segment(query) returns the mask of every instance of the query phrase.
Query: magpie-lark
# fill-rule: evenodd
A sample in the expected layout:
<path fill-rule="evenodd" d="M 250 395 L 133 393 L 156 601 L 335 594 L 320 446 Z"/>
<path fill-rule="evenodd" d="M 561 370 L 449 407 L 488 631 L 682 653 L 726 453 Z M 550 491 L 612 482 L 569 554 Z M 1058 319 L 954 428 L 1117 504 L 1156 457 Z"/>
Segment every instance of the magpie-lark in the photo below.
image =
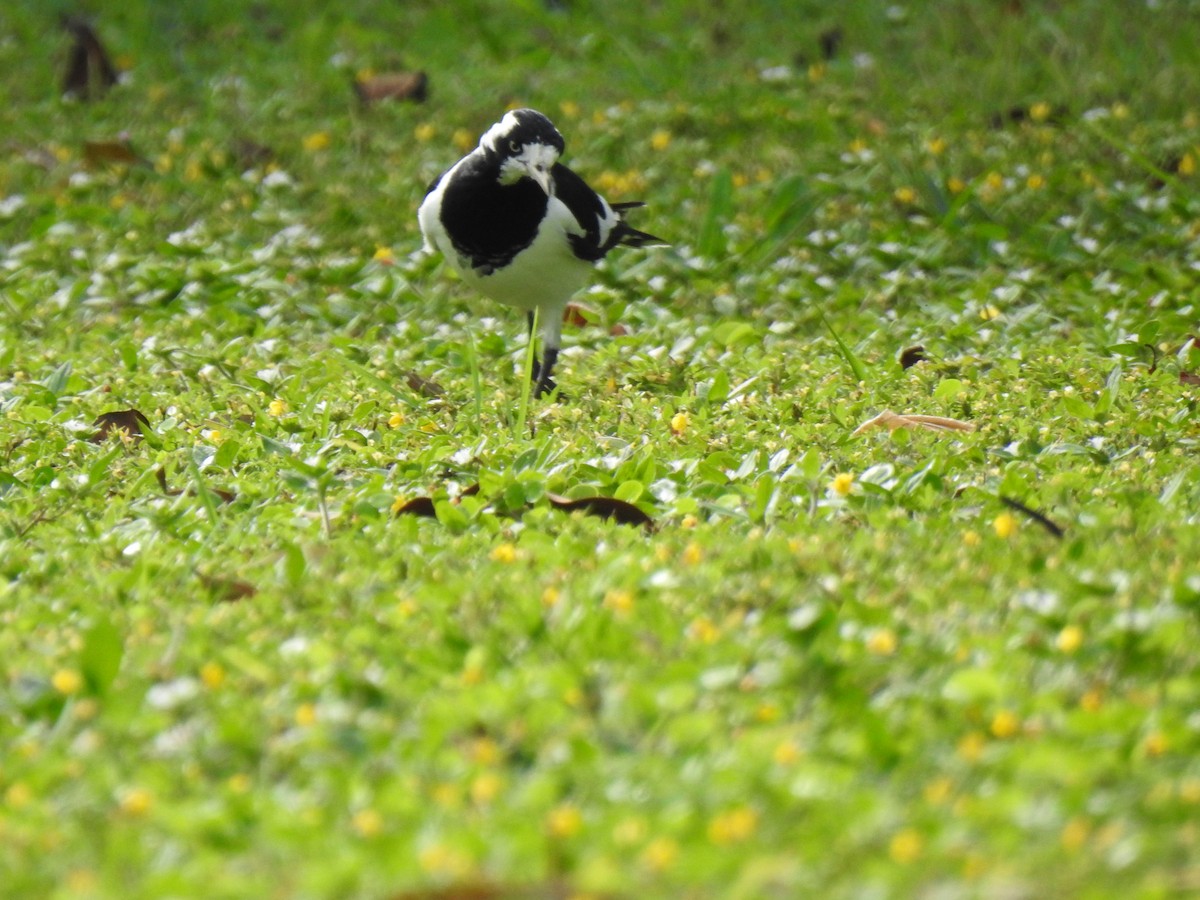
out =
<path fill-rule="evenodd" d="M 564 310 L 571 296 L 584 284 L 592 266 L 615 247 L 664 243 L 659 238 L 628 226 L 622 217 L 626 210 L 644 205 L 640 202 L 608 203 L 571 170 L 557 161 L 564 150 L 564 139 L 547 117 L 530 108 L 511 111 L 482 135 L 478 147 L 431 183 L 417 217 L 428 248 L 438 249 L 474 288 L 497 301 L 526 311 L 532 333 L 535 309 L 539 311 L 543 349 L 542 362 L 534 361 L 535 397 L 555 390 L 552 374 L 559 352 Z"/>

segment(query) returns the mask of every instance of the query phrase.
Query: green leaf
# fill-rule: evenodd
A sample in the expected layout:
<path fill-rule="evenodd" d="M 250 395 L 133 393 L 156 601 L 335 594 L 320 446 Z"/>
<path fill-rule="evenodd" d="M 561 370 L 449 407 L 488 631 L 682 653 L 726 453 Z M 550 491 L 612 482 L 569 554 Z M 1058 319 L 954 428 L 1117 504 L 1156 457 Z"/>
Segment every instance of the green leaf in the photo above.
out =
<path fill-rule="evenodd" d="M 954 378 L 945 378 L 940 381 L 934 391 L 933 398 L 938 401 L 943 401 L 954 400 L 967 392 L 967 387 L 961 380 Z"/>
<path fill-rule="evenodd" d="M 641 482 L 632 480 L 621 483 L 614 493 L 614 498 L 620 500 L 630 503 L 635 503 L 641 498 L 645 491 L 645 487 Z"/>
<path fill-rule="evenodd" d="M 697 253 L 701 256 L 710 259 L 719 259 L 726 254 L 727 244 L 724 228 L 733 213 L 733 185 L 732 174 L 728 168 L 723 168 L 714 175 L 712 180 L 708 207 L 702 224 L 696 246 Z"/>
<path fill-rule="evenodd" d="M 954 702 L 970 704 L 985 703 L 998 699 L 1002 692 L 1001 681 L 993 670 L 982 668 L 966 668 L 956 672 L 943 684 L 942 695 L 945 699 Z"/>
<path fill-rule="evenodd" d="M 91 692 L 102 696 L 106 692 L 118 673 L 123 654 L 123 645 L 120 633 L 108 618 L 101 618 L 85 633 L 80 654 L 80 666 L 81 672 Z"/>

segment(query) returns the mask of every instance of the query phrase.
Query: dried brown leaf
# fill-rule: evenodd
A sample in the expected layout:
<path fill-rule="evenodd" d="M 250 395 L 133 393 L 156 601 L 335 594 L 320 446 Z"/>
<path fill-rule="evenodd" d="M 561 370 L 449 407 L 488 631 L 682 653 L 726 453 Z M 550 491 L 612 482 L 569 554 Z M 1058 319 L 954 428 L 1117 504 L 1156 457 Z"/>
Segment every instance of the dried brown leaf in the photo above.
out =
<path fill-rule="evenodd" d="M 100 414 L 92 424 L 99 429 L 88 439 L 93 443 L 101 443 L 115 432 L 119 435 L 122 431 L 132 443 L 137 443 L 142 439 L 143 427 L 150 429 L 150 423 L 146 416 L 138 410 L 133 408 L 125 410 L 113 411 Z"/>
<path fill-rule="evenodd" d="M 133 148 L 128 138 L 122 137 L 115 140 L 95 141 L 85 141 L 83 145 L 83 159 L 91 166 L 111 165 L 122 165 L 151 167 L 150 162 L 136 152 Z"/>
<path fill-rule="evenodd" d="M 250 598 L 257 594 L 257 588 L 247 582 L 234 579 L 210 576 L 202 572 L 197 572 L 197 577 L 200 582 L 213 596 L 218 602 L 235 602 Z"/>
<path fill-rule="evenodd" d="M 396 516 L 405 515 L 414 515 L 424 517 L 436 518 L 436 513 L 432 497 L 417 497 L 405 503 L 394 511 Z"/>
<path fill-rule="evenodd" d="M 630 503 L 615 498 L 599 496 L 572 499 L 548 493 L 547 498 L 551 505 L 558 509 L 566 511 L 580 511 L 605 519 L 611 518 L 620 524 L 640 525 L 649 528 L 653 528 L 653 519 L 638 507 Z"/>
<path fill-rule="evenodd" d="M 571 302 L 564 308 L 563 319 L 564 324 L 573 327 L 583 327 L 594 321 L 598 321 L 600 317 L 599 312 L 588 305 L 576 302 Z"/>
<path fill-rule="evenodd" d="M 956 431 L 969 432 L 974 430 L 974 424 L 946 417 L 915 414 L 898 414 L 886 409 L 878 415 L 863 423 L 851 435 L 856 436 L 874 428 L 886 427 L 889 431 L 907 427 L 938 431 Z"/>
<path fill-rule="evenodd" d="M 925 349 L 923 345 L 914 345 L 903 350 L 898 358 L 902 369 L 907 369 L 923 361 L 927 361 L 928 357 L 925 353 Z"/>
<path fill-rule="evenodd" d="M 353 88 L 362 103 L 370 104 L 386 100 L 411 100 L 415 102 L 424 102 L 428 95 L 428 76 L 424 71 L 402 72 L 382 73 L 354 80 Z"/>
<path fill-rule="evenodd" d="M 445 394 L 445 389 L 437 382 L 425 378 L 413 371 L 403 373 L 406 383 L 411 390 L 418 394 L 427 398 L 434 399 L 441 397 Z"/>

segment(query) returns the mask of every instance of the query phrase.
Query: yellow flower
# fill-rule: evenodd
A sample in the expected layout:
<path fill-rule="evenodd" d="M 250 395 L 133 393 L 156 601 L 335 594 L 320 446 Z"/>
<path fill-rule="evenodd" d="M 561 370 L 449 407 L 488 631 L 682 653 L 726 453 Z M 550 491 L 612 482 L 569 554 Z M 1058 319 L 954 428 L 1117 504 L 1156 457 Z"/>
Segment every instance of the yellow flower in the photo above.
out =
<path fill-rule="evenodd" d="M 818 62 L 809 65 L 807 72 L 807 76 L 809 81 L 814 83 L 820 81 L 824 76 L 826 69 L 824 62 Z"/>
<path fill-rule="evenodd" d="M 998 191 L 1003 188 L 1004 184 L 1003 176 L 999 172 L 992 171 L 986 176 L 985 183 L 986 187 L 993 191 Z"/>
<path fill-rule="evenodd" d="M 51 683 L 55 690 L 64 695 L 71 695 L 79 692 L 84 684 L 83 678 L 77 670 L 67 669 L 62 669 L 55 672 L 51 679 Z"/>
<path fill-rule="evenodd" d="M 395 261 L 394 253 L 390 247 L 379 245 L 373 253 L 373 260 L 383 265 L 393 265 Z"/>
<path fill-rule="evenodd" d="M 1048 119 L 1052 111 L 1049 103 L 1044 101 L 1040 101 L 1035 103 L 1031 106 L 1029 111 L 1031 119 L 1036 122 L 1042 122 Z"/>
<path fill-rule="evenodd" d="M 940 137 L 935 137 L 928 140 L 925 145 L 927 150 L 931 155 L 938 156 L 942 154 L 946 148 L 946 143 L 944 139 Z"/>
<path fill-rule="evenodd" d="M 383 818 L 379 812 L 370 808 L 365 808 L 355 813 L 352 818 L 351 823 L 354 830 L 361 836 L 365 838 L 375 837 L 382 832 L 384 824 Z"/>
<path fill-rule="evenodd" d="M 682 435 L 687 429 L 690 423 L 690 418 L 687 412 L 681 411 L 675 414 L 670 421 L 670 429 L 673 434 L 678 435 Z"/>
<path fill-rule="evenodd" d="M 996 535 L 1002 539 L 1009 539 L 1018 531 L 1019 524 L 1016 518 L 1010 513 L 1004 512 L 997 516 L 993 521 L 992 525 Z"/>
<path fill-rule="evenodd" d="M 674 840 L 664 837 L 660 837 L 651 841 L 642 852 L 640 859 L 643 866 L 655 872 L 662 872 L 671 868 L 675 863 L 679 854 L 678 844 Z"/>
<path fill-rule="evenodd" d="M 1074 817 L 1066 823 L 1060 835 L 1060 843 L 1065 850 L 1075 851 L 1081 848 L 1086 841 L 1091 831 L 1088 821 L 1080 817 Z"/>
<path fill-rule="evenodd" d="M 481 736 L 472 742 L 470 749 L 470 757 L 476 763 L 487 766 L 494 765 L 501 760 L 501 751 L 497 742 L 489 736 Z"/>
<path fill-rule="evenodd" d="M 856 155 L 860 155 L 868 149 L 868 144 L 863 138 L 859 137 L 852 140 L 848 148 L 850 153 Z"/>
<path fill-rule="evenodd" d="M 800 749 L 793 740 L 786 740 L 777 745 L 773 753 L 773 759 L 776 764 L 783 766 L 789 766 L 794 764 L 800 759 L 802 754 Z"/>
<path fill-rule="evenodd" d="M 942 776 L 935 779 L 926 784 L 923 790 L 923 796 L 926 802 L 932 805 L 942 805 L 949 800 L 953 792 L 954 785 L 950 778 Z"/>
<path fill-rule="evenodd" d="M 757 813 L 747 805 L 721 812 L 711 820 L 708 827 L 708 836 L 712 843 L 722 846 L 743 842 L 752 836 L 757 829 L 758 819 Z"/>
<path fill-rule="evenodd" d="M 388 426 L 394 429 L 399 427 L 405 423 L 405 415 L 401 412 L 397 411 L 392 413 L 389 417 L 388 422 Z"/>
<path fill-rule="evenodd" d="M 956 176 L 952 176 L 947 179 L 946 185 L 948 190 L 953 194 L 961 194 L 966 188 L 966 184 L 962 179 Z"/>
<path fill-rule="evenodd" d="M 1061 630 L 1056 639 L 1056 645 L 1058 649 L 1064 653 L 1071 654 L 1075 653 L 1082 645 L 1084 638 L 1083 630 L 1078 625 L 1068 625 Z"/>
<path fill-rule="evenodd" d="M 560 103 L 560 110 L 563 116 L 567 118 L 577 118 L 581 112 L 580 106 L 575 101 L 567 100 Z"/>
<path fill-rule="evenodd" d="M 984 736 L 975 730 L 965 735 L 959 742 L 956 749 L 959 756 L 968 762 L 975 762 L 981 757 L 986 744 Z"/>
<path fill-rule="evenodd" d="M 202 666 L 200 672 L 200 677 L 203 684 L 210 689 L 217 689 L 224 683 L 226 676 L 225 671 L 221 665 L 214 661 L 209 661 Z"/>
<path fill-rule="evenodd" d="M 687 638 L 702 644 L 710 644 L 716 641 L 719 635 L 719 628 L 707 617 L 698 617 L 689 624 L 686 630 Z"/>
<path fill-rule="evenodd" d="M 999 308 L 993 305 L 987 305 L 980 309 L 979 313 L 980 319 L 986 322 L 988 321 L 992 321 L 1000 317 L 1002 313 Z"/>
<path fill-rule="evenodd" d="M 619 845 L 628 846 L 640 843 L 645 837 L 647 830 L 647 824 L 645 819 L 637 816 L 622 819 L 613 829 L 613 841 Z"/>
<path fill-rule="evenodd" d="M 286 414 L 288 408 L 287 403 L 279 399 L 273 399 L 268 406 L 268 413 L 273 417 L 280 417 Z"/>
<path fill-rule="evenodd" d="M 1016 736 L 1021 728 L 1021 721 L 1014 713 L 1008 710 L 999 710 L 993 718 L 990 727 L 990 731 L 996 738 L 1006 739 Z"/>
<path fill-rule="evenodd" d="M 317 717 L 317 711 L 315 705 L 311 703 L 302 703 L 297 708 L 294 714 L 294 718 L 295 724 L 301 727 L 308 727 L 316 723 Z"/>
<path fill-rule="evenodd" d="M 908 865 L 919 859 L 923 851 L 923 840 L 921 836 L 915 829 L 905 828 L 894 834 L 889 843 L 888 852 L 893 861 L 902 865 Z"/>
<path fill-rule="evenodd" d="M 840 496 L 847 496 L 852 492 L 854 485 L 854 475 L 851 473 L 839 473 L 834 478 L 831 484 L 831 488 L 834 493 Z"/>
<path fill-rule="evenodd" d="M 495 772 L 484 772 L 474 778 L 471 783 L 469 791 L 473 803 L 480 807 L 491 803 L 499 793 L 503 785 L 502 779 Z"/>
<path fill-rule="evenodd" d="M 658 129 L 651 135 L 650 144 L 652 149 L 660 152 L 666 150 L 669 146 L 673 137 L 670 132 L 664 129 Z"/>
<path fill-rule="evenodd" d="M 471 859 L 460 849 L 439 842 L 435 842 L 420 848 L 417 859 L 419 865 L 427 874 L 442 878 L 463 878 L 471 869 Z"/>
<path fill-rule="evenodd" d="M 515 561 L 517 557 L 517 552 L 516 547 L 511 543 L 506 542 L 496 545 L 489 554 L 490 559 L 497 562 L 506 563 L 511 563 Z"/>
<path fill-rule="evenodd" d="M 680 523 L 681 527 L 687 529 L 694 529 L 699 523 L 698 518 L 692 514 L 687 514 L 681 519 Z"/>
<path fill-rule="evenodd" d="M 214 444 L 218 444 L 222 442 L 223 438 L 222 432 L 218 429 L 215 428 L 202 431 L 202 435 Z"/>
<path fill-rule="evenodd" d="M 690 542 L 685 548 L 682 554 L 682 560 L 685 565 L 690 566 L 696 565 L 703 559 L 703 552 L 699 545 L 694 542 Z"/>
<path fill-rule="evenodd" d="M 897 649 L 898 641 L 894 632 L 887 628 L 879 628 L 872 631 L 867 641 L 867 648 L 872 654 L 884 656 L 891 656 Z"/>
<path fill-rule="evenodd" d="M 1080 698 L 1080 707 L 1086 712 L 1097 712 L 1102 707 L 1104 698 L 1101 689 L 1093 688 L 1085 692 Z"/>
<path fill-rule="evenodd" d="M 457 128 L 452 135 L 451 140 L 455 147 L 464 153 L 473 149 L 476 145 L 476 138 L 474 134 L 465 128 Z"/>
<path fill-rule="evenodd" d="M 630 591 L 619 589 L 612 589 L 605 594 L 602 604 L 604 608 L 608 609 L 621 616 L 627 615 L 632 611 L 634 604 L 634 596 Z"/>
<path fill-rule="evenodd" d="M 121 812 L 132 817 L 141 817 L 148 813 L 153 805 L 153 797 L 147 789 L 138 787 L 125 791 L 119 799 L 119 808 Z"/>
<path fill-rule="evenodd" d="M 558 838 L 569 838 L 579 833 L 583 825 L 583 818 L 579 809 L 570 803 L 563 803 L 551 810 L 546 816 L 545 823 L 546 831 L 552 836 Z"/>
<path fill-rule="evenodd" d="M 330 146 L 331 140 L 330 133 L 323 131 L 318 131 L 305 136 L 302 143 L 305 150 L 311 152 L 316 152 L 325 150 Z"/>
<path fill-rule="evenodd" d="M 1165 735 L 1160 732 L 1156 731 L 1147 735 L 1142 742 L 1142 749 L 1148 757 L 1158 757 L 1164 755 L 1169 749 L 1169 742 Z"/>
<path fill-rule="evenodd" d="M 397 495 L 390 508 L 393 515 L 398 514 L 400 510 L 407 504 L 408 498 L 403 495 Z"/>
<path fill-rule="evenodd" d="M 754 716 L 757 721 L 763 723 L 770 723 L 778 721 L 782 713 L 778 705 L 770 702 L 763 702 L 755 709 Z"/>
<path fill-rule="evenodd" d="M 963 533 L 962 538 L 963 545 L 970 548 L 978 546 L 981 542 L 981 538 L 977 531 L 969 530 Z"/>
<path fill-rule="evenodd" d="M 557 587 L 551 585 L 546 587 L 543 591 L 541 597 L 542 603 L 545 607 L 550 608 L 557 606 L 561 598 L 560 593 Z"/>
<path fill-rule="evenodd" d="M 1034 190 L 1038 190 L 1045 187 L 1046 179 L 1041 175 L 1036 173 L 1028 176 L 1026 183 L 1027 188 Z"/>
<path fill-rule="evenodd" d="M 432 140 L 436 133 L 436 129 L 431 123 L 421 123 L 414 128 L 414 136 L 417 141 L 424 143 Z"/>
<path fill-rule="evenodd" d="M 1177 165 L 1177 173 L 1182 176 L 1190 176 L 1196 172 L 1196 158 L 1191 152 L 1187 152 L 1182 157 Z"/>
<path fill-rule="evenodd" d="M 1111 111 L 1114 118 L 1119 120 L 1127 118 L 1129 116 L 1130 112 L 1128 105 L 1122 102 L 1117 102 L 1112 106 Z"/>
<path fill-rule="evenodd" d="M 4 794 L 4 801 L 5 805 L 15 810 L 28 806 L 33 801 L 33 794 L 31 789 L 24 783 L 19 781 L 11 784 L 6 790 Z"/>
<path fill-rule="evenodd" d="M 917 197 L 916 191 L 911 186 L 904 186 L 897 188 L 894 192 L 894 197 L 897 202 L 906 205 L 912 205 L 916 203 Z"/>

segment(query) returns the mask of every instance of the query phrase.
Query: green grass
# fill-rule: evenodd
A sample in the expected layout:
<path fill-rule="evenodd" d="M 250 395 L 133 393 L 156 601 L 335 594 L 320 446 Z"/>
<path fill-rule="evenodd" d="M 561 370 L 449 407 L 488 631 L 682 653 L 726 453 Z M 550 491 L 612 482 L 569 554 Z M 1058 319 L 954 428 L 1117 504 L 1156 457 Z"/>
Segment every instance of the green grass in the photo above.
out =
<path fill-rule="evenodd" d="M 538 4 L 127 4 L 98 18 L 99 33 L 131 78 L 98 103 L 63 103 L 56 88 L 67 49 L 54 4 L 10 3 L 0 14 L 0 417 L 0 893 L 14 897 L 460 897 L 472 889 L 509 897 L 1180 896 L 1200 889 L 1200 551 L 1196 352 L 1200 134 L 1197 4 L 1020 3 L 798 4 Z M 471 295 L 437 259 L 422 257 L 414 213 L 427 183 L 512 102 L 542 108 L 567 136 L 567 161 L 615 200 L 647 199 L 634 224 L 672 240 L 673 248 L 613 256 L 584 296 L 598 321 L 569 331 L 558 379 L 570 402 L 522 401 L 523 317 Z M 430 102 L 360 108 L 349 87 L 357 71 L 428 70 Z M 654 517 L 653 530 L 555 510 L 547 496 L 622 498 Z M 884 409 L 969 420 L 972 433 L 851 431 Z M 97 415 L 135 407 L 153 427 L 143 440 L 90 442 Z M 149 166 L 87 165 L 83 144 L 125 134 Z M 245 171 L 236 140 L 272 147 L 274 163 Z M 840 24 L 841 53 L 821 64 L 818 35 Z M 394 507 L 427 496 L 437 517 L 393 516 Z M 899 352 L 919 343 L 929 360 L 902 370 Z M 1061 537 L 1001 498 L 1045 514 Z"/>

